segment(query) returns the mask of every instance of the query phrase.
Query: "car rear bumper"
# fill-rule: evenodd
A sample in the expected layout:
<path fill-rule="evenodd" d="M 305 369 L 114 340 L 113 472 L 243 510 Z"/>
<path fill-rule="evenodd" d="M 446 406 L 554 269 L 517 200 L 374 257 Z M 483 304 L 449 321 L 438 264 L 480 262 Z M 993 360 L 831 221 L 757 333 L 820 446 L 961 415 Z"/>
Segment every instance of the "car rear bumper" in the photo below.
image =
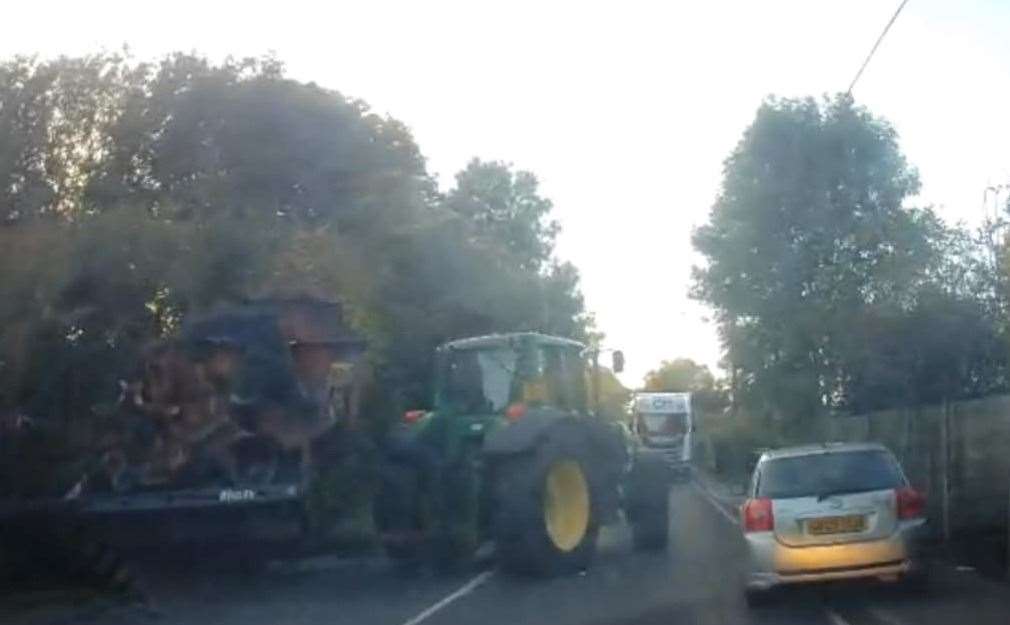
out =
<path fill-rule="evenodd" d="M 824 582 L 854 579 L 876 578 L 881 579 L 895 579 L 908 574 L 913 570 L 915 566 L 910 560 L 893 563 L 828 570 L 822 570 L 798 573 L 752 572 L 747 581 L 747 585 L 752 588 L 767 589 L 783 585 Z"/>
<path fill-rule="evenodd" d="M 749 553 L 750 567 L 747 583 L 748 587 L 765 589 L 781 585 L 865 578 L 895 578 L 911 573 L 920 566 L 920 554 L 926 526 L 923 521 L 904 522 L 890 537 L 870 541 L 806 546 L 787 546 L 778 541 L 772 532 L 749 533 L 745 535 Z"/>

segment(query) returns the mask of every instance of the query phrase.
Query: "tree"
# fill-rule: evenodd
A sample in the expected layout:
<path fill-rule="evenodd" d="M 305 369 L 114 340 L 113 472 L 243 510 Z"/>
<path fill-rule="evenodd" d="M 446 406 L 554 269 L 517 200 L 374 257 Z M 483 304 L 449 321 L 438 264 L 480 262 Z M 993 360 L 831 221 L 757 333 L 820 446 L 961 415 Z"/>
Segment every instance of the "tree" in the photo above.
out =
<path fill-rule="evenodd" d="M 628 417 L 628 407 L 631 399 L 632 391 L 624 386 L 609 367 L 599 366 L 599 402 L 598 413 L 606 418 L 625 421 Z M 587 388 L 592 388 L 592 380 L 587 380 Z M 586 373 L 591 376 L 591 371 Z"/>
<path fill-rule="evenodd" d="M 930 210 L 905 206 L 919 188 L 918 173 L 904 161 L 893 127 L 854 104 L 848 95 L 824 101 L 767 99 L 725 164 L 722 187 L 707 224 L 695 231 L 693 242 L 707 264 L 694 270 L 694 296 L 715 307 L 737 399 L 787 415 L 801 416 L 825 407 L 853 409 L 880 405 L 886 394 L 879 386 L 896 389 L 887 402 L 923 397 L 915 390 L 926 382 L 884 365 L 889 355 L 916 352 L 914 342 L 922 340 L 928 311 L 940 310 L 938 293 L 964 314 L 978 294 L 959 293 L 954 269 L 966 269 L 970 256 L 950 254 L 957 231 L 946 228 Z M 945 388 L 963 388 L 964 376 Z"/>
<path fill-rule="evenodd" d="M 397 355 L 391 376 L 411 405 L 426 405 L 431 396 L 432 348 L 439 343 L 464 336 L 509 331 L 539 331 L 587 341 L 594 321 L 586 312 L 576 267 L 554 258 L 554 240 L 559 227 L 549 219 L 551 201 L 540 196 L 534 176 L 501 163 L 486 163 L 474 158 L 456 177 L 457 185 L 428 209 L 429 221 L 398 240 L 389 251 L 391 279 L 377 293 L 376 305 L 388 318 L 390 348 Z"/>
<path fill-rule="evenodd" d="M 715 388 L 715 380 L 707 366 L 699 364 L 689 358 L 678 358 L 671 361 L 664 360 L 657 369 L 649 371 L 645 376 L 643 390 L 655 392 L 689 392 L 710 391 Z"/>
<path fill-rule="evenodd" d="M 144 89 L 126 90 L 111 134 L 119 139 L 102 170 L 89 181 L 86 198 L 90 205 L 109 208 L 126 201 L 165 216 L 182 219 L 259 214 L 307 226 L 327 224 L 349 232 L 410 219 L 412 204 L 434 188 L 419 151 L 404 124 L 373 114 L 365 103 L 330 90 L 285 79 L 282 65 L 273 58 L 229 60 L 216 67 L 195 55 L 174 54 L 144 72 Z"/>
<path fill-rule="evenodd" d="M 464 170 L 456 174 L 456 184 L 446 197 L 446 207 L 471 223 L 474 241 L 495 248 L 502 256 L 503 261 L 523 269 L 537 271 L 550 259 L 559 227 L 558 222 L 548 219 L 553 204 L 539 194 L 537 177 L 526 171 L 514 172 L 509 165 L 496 161 L 488 162 L 473 158 Z"/>
<path fill-rule="evenodd" d="M 16 57 L 0 65 L 0 222 L 8 224 L 40 217 L 71 219 L 79 215 L 86 186 L 110 149 L 113 138 L 109 131 L 120 113 L 120 104 L 126 90 L 135 83 L 135 77 L 119 54 L 97 54 L 76 58 L 61 58 L 47 62 L 25 57 Z"/>

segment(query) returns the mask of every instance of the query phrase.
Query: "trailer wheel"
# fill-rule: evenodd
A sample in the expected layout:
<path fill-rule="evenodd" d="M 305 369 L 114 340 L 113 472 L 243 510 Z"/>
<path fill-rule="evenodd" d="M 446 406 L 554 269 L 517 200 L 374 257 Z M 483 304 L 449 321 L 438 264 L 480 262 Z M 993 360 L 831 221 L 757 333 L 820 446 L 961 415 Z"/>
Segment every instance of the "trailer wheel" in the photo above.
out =
<path fill-rule="evenodd" d="M 580 439 L 554 437 L 547 440 L 534 452 L 504 459 L 496 466 L 494 475 L 495 507 L 494 529 L 497 553 L 504 568 L 516 573 L 544 575 L 572 572 L 586 568 L 593 557 L 598 529 L 598 523 L 593 510 L 593 495 L 587 464 L 580 453 L 584 446 L 576 444 Z"/>

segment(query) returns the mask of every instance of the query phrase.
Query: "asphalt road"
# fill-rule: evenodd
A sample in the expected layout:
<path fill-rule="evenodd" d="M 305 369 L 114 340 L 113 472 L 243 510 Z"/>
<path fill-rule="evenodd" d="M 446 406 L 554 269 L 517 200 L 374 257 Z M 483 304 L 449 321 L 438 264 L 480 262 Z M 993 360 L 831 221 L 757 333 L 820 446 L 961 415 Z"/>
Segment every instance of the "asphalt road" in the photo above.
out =
<path fill-rule="evenodd" d="M 583 574 L 547 580 L 516 579 L 490 568 L 468 570 L 449 576 L 400 577 L 382 558 L 318 560 L 295 566 L 277 566 L 252 578 L 181 570 L 152 582 L 158 615 L 149 615 L 130 607 L 102 606 L 57 611 L 9 613 L 0 622 L 116 625 L 141 622 L 194 625 L 307 625 L 311 624 L 398 625 L 507 625 L 545 623 L 553 625 L 743 624 L 810 625 L 937 625 L 963 621 L 979 625 L 1010 623 L 1010 593 L 1005 586 L 952 566 L 940 566 L 928 594 L 918 597 L 895 586 L 871 585 L 812 587 L 780 593 L 772 605 L 755 610 L 746 608 L 740 590 L 743 546 L 735 521 L 724 505 L 696 485 L 676 487 L 671 494 L 673 516 L 669 549 L 662 554 L 633 553 L 625 527 L 604 532 L 595 566 Z"/>

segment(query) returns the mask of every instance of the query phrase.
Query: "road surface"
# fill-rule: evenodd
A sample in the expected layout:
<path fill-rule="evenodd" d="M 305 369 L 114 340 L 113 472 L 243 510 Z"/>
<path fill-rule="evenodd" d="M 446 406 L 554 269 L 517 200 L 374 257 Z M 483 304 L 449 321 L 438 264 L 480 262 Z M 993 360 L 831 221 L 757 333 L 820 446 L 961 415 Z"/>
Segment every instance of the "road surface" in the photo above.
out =
<path fill-rule="evenodd" d="M 733 513 L 707 490 L 697 484 L 676 487 L 671 493 L 672 514 L 670 547 L 662 554 L 633 553 L 626 528 L 607 531 L 601 537 L 601 548 L 594 566 L 583 574 L 547 580 L 516 579 L 490 568 L 477 568 L 448 576 L 401 577 L 381 558 L 315 561 L 297 566 L 279 566 L 253 577 L 181 571 L 152 583 L 159 615 L 149 616 L 133 608 L 111 606 L 28 612 L 8 612 L 3 622 L 73 625 L 116 625 L 141 622 L 194 625 L 459 625 L 463 624 L 504 625 L 547 623 L 554 625 L 746 624 L 807 625 L 938 625 L 970 620 L 974 625 L 1010 623 L 1010 593 L 1006 587 L 950 565 L 941 567 L 927 596 L 915 596 L 894 586 L 868 585 L 808 588 L 782 593 L 772 605 L 755 610 L 746 608 L 740 590 L 743 546 Z"/>

